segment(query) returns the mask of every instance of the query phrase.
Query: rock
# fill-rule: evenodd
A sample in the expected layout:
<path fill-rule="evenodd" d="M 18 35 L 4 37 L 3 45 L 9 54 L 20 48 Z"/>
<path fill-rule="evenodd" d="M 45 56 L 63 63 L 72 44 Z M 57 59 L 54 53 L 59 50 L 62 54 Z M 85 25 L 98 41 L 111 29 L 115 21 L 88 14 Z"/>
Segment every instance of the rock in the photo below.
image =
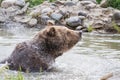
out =
<path fill-rule="evenodd" d="M 62 14 L 58 13 L 52 13 L 50 16 L 51 18 L 57 21 L 61 20 L 63 16 Z"/>
<path fill-rule="evenodd" d="M 6 11 L 5 10 L 0 8 L 0 23 L 4 23 L 6 20 L 7 22 L 7 20 L 9 16 L 10 15 L 6 15 Z"/>
<path fill-rule="evenodd" d="M 78 12 L 78 16 L 82 16 L 87 17 L 87 13 L 86 13 L 82 11 L 80 12 Z"/>
<path fill-rule="evenodd" d="M 24 6 L 25 4 L 25 0 L 4 0 L 3 2 L 2 0 L 1 7 L 3 8 L 7 8 L 14 5 L 15 6 Z"/>
<path fill-rule="evenodd" d="M 115 12 L 113 15 L 113 19 L 118 26 L 120 26 L 120 10 L 119 12 Z"/>
<path fill-rule="evenodd" d="M 100 4 L 100 7 L 106 8 L 108 5 L 108 1 L 106 0 L 102 0 Z"/>
<path fill-rule="evenodd" d="M 58 12 L 61 14 L 62 14 L 64 19 L 70 17 L 70 12 L 65 9 L 62 9 Z"/>
<path fill-rule="evenodd" d="M 37 10 L 33 10 L 28 14 L 31 15 L 33 17 L 37 17 L 41 14 L 40 10 L 36 9 Z"/>
<path fill-rule="evenodd" d="M 21 6 L 25 6 L 25 0 L 16 0 L 15 5 Z"/>
<path fill-rule="evenodd" d="M 103 76 L 102 76 L 100 80 L 107 80 L 112 77 L 113 77 L 114 74 L 113 73 L 109 73 L 107 74 Z"/>
<path fill-rule="evenodd" d="M 71 17 L 67 19 L 66 20 L 66 25 L 71 26 L 69 27 L 76 28 L 78 26 L 82 25 L 82 22 L 80 18 L 78 17 L 80 16 L 73 16 L 75 17 Z"/>
<path fill-rule="evenodd" d="M 52 20 L 51 19 L 49 16 L 45 15 L 40 15 L 38 21 L 39 21 L 41 25 L 42 24 L 46 25 L 48 20 Z"/>
<path fill-rule="evenodd" d="M 114 20 L 120 20 L 120 12 L 115 12 L 113 15 Z"/>
<path fill-rule="evenodd" d="M 96 4 L 95 3 L 91 3 L 91 4 L 86 5 L 86 8 L 87 10 L 92 9 L 96 7 Z"/>
<path fill-rule="evenodd" d="M 95 4 L 91 1 L 81 1 L 80 3 L 84 6 L 88 5 L 89 4 Z"/>
<path fill-rule="evenodd" d="M 47 8 L 42 9 L 41 14 L 49 14 L 53 12 L 55 10 L 53 10 L 49 7 Z"/>
<path fill-rule="evenodd" d="M 28 3 L 26 3 L 24 7 L 20 10 L 16 12 L 16 15 L 19 15 L 25 13 L 27 10 L 29 5 L 29 1 Z"/>
<path fill-rule="evenodd" d="M 55 0 L 57 1 L 53 2 L 55 3 L 55 5 L 61 6 L 59 5 L 64 5 L 64 2 L 62 1 Z"/>
<path fill-rule="evenodd" d="M 47 22 L 47 26 L 55 25 L 55 21 L 53 20 L 48 20 Z"/>
<path fill-rule="evenodd" d="M 37 19 L 33 18 L 28 22 L 28 26 L 29 25 L 32 27 L 36 25 L 37 23 Z"/>
<path fill-rule="evenodd" d="M 104 26 L 104 22 L 100 20 L 95 21 L 92 25 L 92 28 L 95 29 L 102 29 Z"/>
<path fill-rule="evenodd" d="M 66 6 L 74 6 L 75 4 L 75 2 L 71 1 L 67 1 L 63 4 Z"/>
<path fill-rule="evenodd" d="M 6 21 L 6 20 L 7 19 L 2 16 L 0 16 L 0 23 L 2 23 Z"/>
<path fill-rule="evenodd" d="M 83 1 L 90 1 L 96 3 L 97 3 L 96 0 L 80 0 Z"/>
<path fill-rule="evenodd" d="M 83 28 L 83 26 L 80 26 L 76 27 L 76 30 L 82 30 Z"/>
<path fill-rule="evenodd" d="M 26 23 L 30 21 L 32 18 L 32 16 L 15 16 L 14 19 L 16 22 Z"/>

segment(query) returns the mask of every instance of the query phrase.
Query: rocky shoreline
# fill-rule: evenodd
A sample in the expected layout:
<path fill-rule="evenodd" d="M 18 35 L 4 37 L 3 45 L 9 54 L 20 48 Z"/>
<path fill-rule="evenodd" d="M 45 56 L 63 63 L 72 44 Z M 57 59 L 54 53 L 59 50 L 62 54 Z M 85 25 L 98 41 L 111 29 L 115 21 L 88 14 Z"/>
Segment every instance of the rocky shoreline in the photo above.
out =
<path fill-rule="evenodd" d="M 0 28 L 6 28 L 11 26 L 13 27 L 17 25 L 18 25 L 31 28 L 35 27 L 38 28 L 42 28 L 47 25 L 47 22 L 50 21 L 54 23 L 56 25 L 62 25 L 70 28 L 76 30 L 82 30 L 83 32 L 87 32 L 104 33 L 120 33 L 120 10 L 115 9 L 110 7 L 105 8 L 105 2 L 103 1 L 99 4 L 94 0 L 89 0 L 71 1 L 56 1 L 51 3 L 47 1 L 46 1 L 39 5 L 31 8 L 29 7 L 29 3 L 25 3 L 25 1 L 23 0 L 15 0 L 11 1 L 9 0 L 6 0 L 2 1 L 0 9 Z"/>

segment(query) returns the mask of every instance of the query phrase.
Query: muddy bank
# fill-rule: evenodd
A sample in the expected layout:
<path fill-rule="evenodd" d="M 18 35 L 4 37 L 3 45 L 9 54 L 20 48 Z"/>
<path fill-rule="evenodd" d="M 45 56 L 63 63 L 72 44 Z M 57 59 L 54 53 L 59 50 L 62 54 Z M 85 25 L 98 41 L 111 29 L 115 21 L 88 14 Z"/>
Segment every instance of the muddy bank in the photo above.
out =
<path fill-rule="evenodd" d="M 29 3 L 25 3 L 24 0 L 19 1 L 17 2 L 13 2 L 18 0 L 14 0 L 11 2 L 6 2 L 10 0 L 6 0 L 1 3 L 0 12 L 0 27 L 4 28 L 7 27 L 19 25 L 32 28 L 32 27 L 43 28 L 47 23 L 49 21 L 53 22 L 56 25 L 63 25 L 72 29 L 82 30 L 84 32 L 89 32 L 106 33 L 119 33 L 120 31 L 120 11 L 110 7 L 104 8 L 102 7 L 105 7 L 100 5 L 102 4 L 96 4 L 98 3 L 94 0 L 90 0 L 92 1 L 85 0 L 77 1 L 78 0 L 72 1 L 56 1 L 51 3 L 46 1 L 39 5 L 32 8 L 29 7 Z"/>

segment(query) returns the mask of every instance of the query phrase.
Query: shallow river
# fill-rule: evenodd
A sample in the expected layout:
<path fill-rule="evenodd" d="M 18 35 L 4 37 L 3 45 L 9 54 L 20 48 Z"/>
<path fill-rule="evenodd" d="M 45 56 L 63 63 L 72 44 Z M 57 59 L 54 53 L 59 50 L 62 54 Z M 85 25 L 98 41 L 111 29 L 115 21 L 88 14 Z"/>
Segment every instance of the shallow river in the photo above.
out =
<path fill-rule="evenodd" d="M 63 54 L 63 55 L 56 59 L 56 64 L 55 62 L 53 71 L 49 72 L 35 73 L 22 73 L 25 78 L 25 80 L 98 80 L 104 75 L 108 73 L 113 73 L 113 77 L 108 80 L 120 80 L 120 34 L 104 34 L 84 33 L 83 36 L 82 40 L 78 42 L 78 44 L 69 51 Z M 37 34 L 38 30 L 39 29 L 35 29 L 17 28 L 11 28 L 7 30 L 1 29 L 0 30 L 0 60 L 1 60 L 8 57 L 10 55 L 14 48 L 17 43 L 27 40 L 33 37 L 36 32 Z M 14 75 L 18 72 L 14 71 L 12 71 L 8 70 L 3 73 L 0 73 L 0 80 L 3 80 L 5 76 L 5 75 L 9 75 L 13 74 Z"/>

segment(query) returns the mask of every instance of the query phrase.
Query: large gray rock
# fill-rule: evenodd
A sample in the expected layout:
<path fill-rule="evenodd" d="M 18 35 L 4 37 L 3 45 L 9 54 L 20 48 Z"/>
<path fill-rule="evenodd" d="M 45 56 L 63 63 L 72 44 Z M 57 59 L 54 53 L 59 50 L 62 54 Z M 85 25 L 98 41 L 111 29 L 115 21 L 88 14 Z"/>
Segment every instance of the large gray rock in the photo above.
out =
<path fill-rule="evenodd" d="M 113 19 L 118 26 L 120 26 L 120 10 L 119 12 L 115 12 L 113 15 Z"/>
<path fill-rule="evenodd" d="M 82 25 L 82 22 L 80 18 L 78 17 L 80 16 L 73 16 L 75 17 L 71 17 L 67 19 L 66 20 L 66 25 L 67 25 L 75 29 L 76 27 Z"/>

